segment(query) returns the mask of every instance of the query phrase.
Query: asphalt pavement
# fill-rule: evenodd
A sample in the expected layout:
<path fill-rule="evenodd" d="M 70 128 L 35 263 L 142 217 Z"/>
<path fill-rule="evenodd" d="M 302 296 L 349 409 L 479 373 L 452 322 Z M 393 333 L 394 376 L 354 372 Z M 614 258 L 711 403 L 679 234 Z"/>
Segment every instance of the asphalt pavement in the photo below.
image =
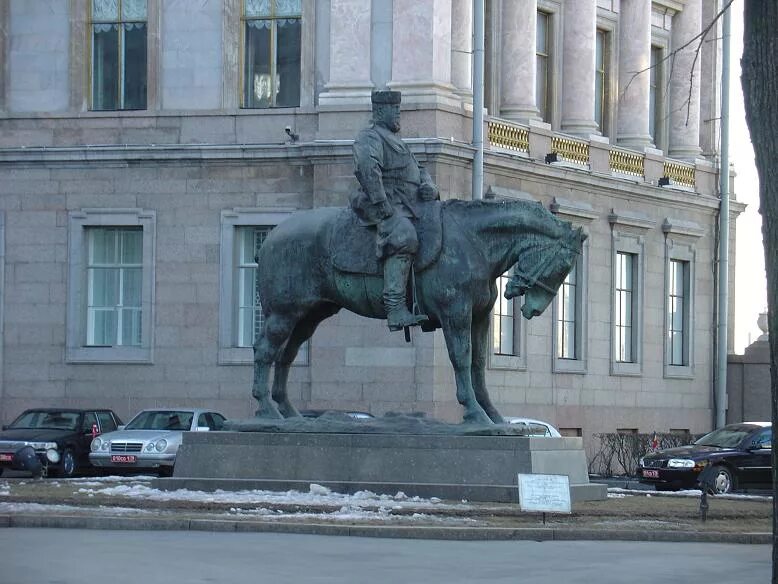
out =
<path fill-rule="evenodd" d="M 730 584 L 757 584 L 770 581 L 771 547 L 763 545 L 602 541 L 446 541 L 343 537 L 292 534 L 44 529 L 0 529 L 0 584 L 82 584 L 86 582 L 107 582 L 121 584 L 185 582 L 189 584 L 237 583 L 308 584 L 391 583 L 450 584 L 540 582 L 567 584 L 615 583 L 662 584 L 715 581 Z"/>

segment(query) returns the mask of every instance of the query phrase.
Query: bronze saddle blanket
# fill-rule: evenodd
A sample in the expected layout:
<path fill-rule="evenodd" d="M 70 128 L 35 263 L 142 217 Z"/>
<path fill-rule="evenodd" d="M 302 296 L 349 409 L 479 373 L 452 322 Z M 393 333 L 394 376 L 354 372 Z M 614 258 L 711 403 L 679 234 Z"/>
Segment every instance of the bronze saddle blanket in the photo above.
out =
<path fill-rule="evenodd" d="M 339 213 L 334 223 L 330 243 L 330 248 L 333 265 L 338 270 L 349 273 L 377 275 L 382 274 L 382 266 L 376 256 L 376 227 L 362 225 L 354 212 L 348 206 Z M 438 257 L 442 244 L 442 229 L 441 214 L 442 204 L 439 200 L 416 204 L 421 217 L 413 222 L 419 241 L 419 250 L 414 260 L 414 269 L 417 273 L 429 267 Z"/>

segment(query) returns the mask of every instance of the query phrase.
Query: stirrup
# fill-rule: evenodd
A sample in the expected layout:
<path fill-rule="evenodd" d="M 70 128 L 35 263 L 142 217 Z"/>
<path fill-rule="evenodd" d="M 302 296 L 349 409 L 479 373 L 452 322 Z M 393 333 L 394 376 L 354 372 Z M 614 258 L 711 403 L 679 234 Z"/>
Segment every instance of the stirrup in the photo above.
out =
<path fill-rule="evenodd" d="M 429 320 L 429 316 L 422 314 L 412 314 L 406 311 L 406 314 L 401 315 L 394 323 L 391 318 L 387 315 L 387 324 L 390 331 L 398 331 L 410 326 L 418 326 Z"/>

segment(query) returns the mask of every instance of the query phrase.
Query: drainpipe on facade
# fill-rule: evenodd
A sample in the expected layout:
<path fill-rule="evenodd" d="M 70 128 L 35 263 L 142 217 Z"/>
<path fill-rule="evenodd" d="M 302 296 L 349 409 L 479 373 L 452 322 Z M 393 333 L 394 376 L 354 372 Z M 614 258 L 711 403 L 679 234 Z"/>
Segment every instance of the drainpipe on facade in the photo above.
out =
<path fill-rule="evenodd" d="M 473 0 L 473 24 L 474 30 L 473 51 L 473 135 L 472 144 L 475 149 L 472 174 L 472 196 L 473 200 L 483 199 L 483 162 L 484 152 L 483 129 L 484 86 L 485 5 L 483 0 Z"/>
<path fill-rule="evenodd" d="M 729 224 L 730 215 L 729 208 L 729 116 L 731 7 L 723 14 L 722 31 L 721 146 L 720 169 L 719 179 L 720 185 L 719 246 L 718 297 L 717 370 L 715 394 L 715 427 L 723 427 L 726 423 L 727 399 L 728 314 Z"/>

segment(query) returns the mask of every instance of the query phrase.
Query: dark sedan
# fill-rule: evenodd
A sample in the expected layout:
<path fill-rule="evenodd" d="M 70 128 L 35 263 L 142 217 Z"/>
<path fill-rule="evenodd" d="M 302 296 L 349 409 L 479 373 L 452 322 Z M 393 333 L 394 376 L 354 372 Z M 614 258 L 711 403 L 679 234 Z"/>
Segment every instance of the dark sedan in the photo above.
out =
<path fill-rule="evenodd" d="M 92 439 L 101 433 L 115 430 L 122 422 L 111 410 L 95 409 L 91 410 L 50 408 L 26 410 L 0 433 L 0 475 L 5 468 L 31 472 L 35 475 L 71 477 L 80 468 L 91 467 L 88 456 Z"/>
<path fill-rule="evenodd" d="M 700 488 L 698 484 L 699 474 L 707 467 L 712 468 L 706 475 L 710 475 L 711 489 L 716 493 L 727 493 L 737 489 L 752 488 L 770 489 L 772 484 L 771 445 L 772 433 L 771 424 L 767 422 L 745 422 L 726 426 L 706 434 L 691 445 L 662 450 L 645 455 L 639 462 L 637 474 L 641 482 L 654 485 L 656 490 L 672 490 Z"/>

